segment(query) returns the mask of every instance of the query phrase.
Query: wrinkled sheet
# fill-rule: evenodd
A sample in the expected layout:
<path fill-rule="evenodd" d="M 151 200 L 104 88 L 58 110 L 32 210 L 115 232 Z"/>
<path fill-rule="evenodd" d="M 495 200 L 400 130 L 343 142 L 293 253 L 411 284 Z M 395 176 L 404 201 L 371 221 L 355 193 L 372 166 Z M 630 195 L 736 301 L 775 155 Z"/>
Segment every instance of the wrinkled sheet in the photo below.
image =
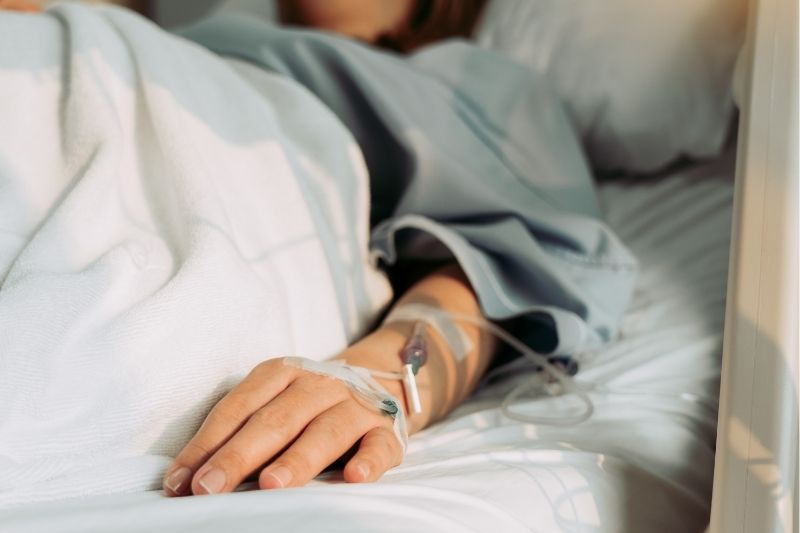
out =
<path fill-rule="evenodd" d="M 390 286 L 378 266 L 401 255 L 417 259 L 453 255 L 469 277 L 489 318 L 536 317 L 556 341 L 548 349 L 572 355 L 596 348 L 614 337 L 631 292 L 637 265 L 630 253 L 600 217 L 595 191 L 574 131 L 545 81 L 487 51 L 456 42 L 433 47 L 407 61 L 342 38 L 259 25 L 247 17 L 212 19 L 186 34 L 220 52 L 217 46 L 258 53 L 248 59 L 274 72 L 258 88 L 219 56 L 164 31 L 127 10 L 63 4 L 38 15 L 0 14 L 0 394 L 0 506 L 73 496 L 156 488 L 169 459 L 185 444 L 213 403 L 262 359 L 286 354 L 322 359 L 338 352 L 367 330 L 391 298 Z"/>
<path fill-rule="evenodd" d="M 333 474 L 305 488 L 167 500 L 158 492 L 111 496 L 18 509 L 0 516 L 0 530 L 11 532 L 178 531 L 329 531 L 377 533 L 411 531 L 669 533 L 703 531 L 708 521 L 713 473 L 716 413 L 733 188 L 734 157 L 730 154 L 719 161 L 656 180 L 638 179 L 607 184 L 600 189 L 600 201 L 608 221 L 640 259 L 641 269 L 632 304 L 623 321 L 621 339 L 585 363 L 579 381 L 589 389 L 597 410 L 589 423 L 563 428 L 521 424 L 500 417 L 499 406 L 506 392 L 527 376 L 523 375 L 486 387 L 443 422 L 411 438 L 408 459 L 373 486 L 343 485 Z M 573 404 L 567 398 L 518 404 L 515 411 L 553 415 Z"/>
<path fill-rule="evenodd" d="M 171 459 L 195 432 L 210 407 L 260 361 L 284 354 L 321 359 L 334 355 L 358 338 L 391 297 L 390 285 L 368 256 L 368 179 L 362 155 L 347 129 L 302 87 L 271 75 L 258 92 L 218 57 L 161 29 L 128 11 L 64 5 L 37 16 L 0 11 L 0 507 L 38 500 L 156 488 Z"/>

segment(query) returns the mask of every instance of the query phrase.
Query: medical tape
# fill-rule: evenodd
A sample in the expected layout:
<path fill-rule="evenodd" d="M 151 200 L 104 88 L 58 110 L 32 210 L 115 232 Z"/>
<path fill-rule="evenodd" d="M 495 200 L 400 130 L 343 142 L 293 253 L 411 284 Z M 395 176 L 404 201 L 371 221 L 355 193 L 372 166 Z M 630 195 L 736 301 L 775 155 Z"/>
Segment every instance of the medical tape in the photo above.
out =
<path fill-rule="evenodd" d="M 425 304 L 410 303 L 399 306 L 392 310 L 383 322 L 384 325 L 396 322 L 425 322 L 441 336 L 448 345 L 453 356 L 458 362 L 463 361 L 472 350 L 473 346 L 469 338 L 463 330 L 447 313 Z"/>
<path fill-rule="evenodd" d="M 547 376 L 543 387 L 541 378 L 537 377 L 530 381 L 519 384 L 508 393 L 501 404 L 501 411 L 506 417 L 525 423 L 559 426 L 567 426 L 581 423 L 591 418 L 594 412 L 594 405 L 587 390 L 576 382 L 560 363 L 551 361 L 547 355 L 539 353 L 503 329 L 483 317 L 463 313 L 451 312 L 424 304 L 406 304 L 401 307 L 402 313 L 398 310 L 398 315 L 404 320 L 424 321 L 432 326 L 435 322 L 440 328 L 445 324 L 461 322 L 473 325 L 493 335 L 532 362 Z M 543 388 L 551 396 L 574 395 L 585 407 L 582 412 L 551 416 L 535 416 L 512 411 L 511 405 L 522 397 L 524 393 L 531 389 L 532 385 L 536 388 Z M 384 323 L 400 320 L 392 317 L 394 310 Z M 442 336 L 457 338 L 451 333 Z M 436 317 L 443 319 L 436 323 Z"/>
<path fill-rule="evenodd" d="M 371 371 L 366 368 L 350 365 L 342 361 L 316 361 L 299 357 L 287 357 L 283 359 L 284 365 L 295 367 L 314 374 L 332 377 L 343 382 L 370 406 L 392 417 L 394 421 L 393 426 L 393 431 L 402 448 L 404 456 L 406 451 L 408 439 L 408 432 L 405 414 L 397 400 L 371 376 Z"/>

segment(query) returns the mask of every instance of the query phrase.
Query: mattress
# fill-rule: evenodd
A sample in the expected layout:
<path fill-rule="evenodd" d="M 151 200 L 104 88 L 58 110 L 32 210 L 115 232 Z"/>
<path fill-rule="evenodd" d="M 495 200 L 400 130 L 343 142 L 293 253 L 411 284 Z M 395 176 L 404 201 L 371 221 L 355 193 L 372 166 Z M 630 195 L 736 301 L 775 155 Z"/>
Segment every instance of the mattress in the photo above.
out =
<path fill-rule="evenodd" d="M 601 184 L 600 195 L 608 222 L 638 257 L 642 266 L 633 301 L 624 321 L 621 338 L 602 352 L 586 355 L 577 381 L 587 390 L 596 410 L 589 421 L 573 426 L 530 425 L 502 417 L 500 405 L 507 392 L 532 376 L 521 368 L 509 378 L 483 386 L 473 397 L 442 422 L 412 437 L 405 462 L 373 485 L 347 485 L 336 472 L 325 474 L 306 487 L 268 492 L 244 489 L 234 494 L 168 499 L 158 492 L 133 493 L 20 507 L 0 515 L 0 530 L 5 532 L 134 531 L 338 531 L 357 532 L 432 531 L 482 531 L 681 532 L 702 531 L 708 522 L 713 474 L 719 376 L 735 158 L 730 152 L 716 161 L 679 169 L 661 177 L 614 180 Z M 514 411 L 535 415 L 557 416 L 575 413 L 582 406 L 571 397 L 530 398 L 513 406 Z"/>

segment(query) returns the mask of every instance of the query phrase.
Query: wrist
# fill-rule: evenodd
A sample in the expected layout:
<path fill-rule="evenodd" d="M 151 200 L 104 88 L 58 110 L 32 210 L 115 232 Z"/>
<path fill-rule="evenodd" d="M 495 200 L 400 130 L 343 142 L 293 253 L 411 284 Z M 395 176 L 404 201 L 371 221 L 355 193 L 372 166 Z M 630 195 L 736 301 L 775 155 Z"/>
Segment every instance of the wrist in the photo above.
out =
<path fill-rule="evenodd" d="M 349 364 L 366 368 L 372 371 L 391 373 L 401 375 L 404 366 L 399 354 L 413 332 L 413 323 L 393 323 L 382 327 L 367 336 L 338 355 L 333 359 L 345 361 Z M 441 375 L 440 367 L 442 359 L 439 346 L 427 331 L 429 359 L 427 363 L 419 369 L 416 379 L 421 400 L 422 412 L 415 414 L 409 412 L 402 380 L 373 376 L 388 392 L 398 399 L 408 419 L 408 428 L 410 433 L 418 431 L 446 412 L 441 396 L 436 389 L 443 389 L 445 384 L 435 377 Z M 431 386 L 439 382 L 439 387 Z"/>

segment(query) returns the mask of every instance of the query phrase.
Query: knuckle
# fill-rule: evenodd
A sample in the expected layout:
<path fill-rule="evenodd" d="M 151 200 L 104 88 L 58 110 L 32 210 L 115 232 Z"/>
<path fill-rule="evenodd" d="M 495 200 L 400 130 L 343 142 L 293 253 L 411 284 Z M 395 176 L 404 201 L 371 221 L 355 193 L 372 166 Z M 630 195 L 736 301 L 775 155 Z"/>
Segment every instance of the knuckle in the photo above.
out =
<path fill-rule="evenodd" d="M 257 364 L 250 373 L 252 375 L 259 375 L 263 374 L 267 375 L 271 375 L 282 369 L 286 369 L 291 368 L 285 365 L 284 361 L 289 358 L 285 357 L 278 357 L 265 360 Z"/>
<path fill-rule="evenodd" d="M 193 463 L 199 463 L 204 461 L 211 455 L 211 451 L 207 448 L 196 442 L 190 441 L 184 448 L 176 460 L 177 461 Z"/>
<path fill-rule="evenodd" d="M 271 374 L 274 371 L 271 367 L 271 361 L 263 361 L 255 365 L 246 376 L 243 381 L 245 381 L 262 378 L 263 376 Z"/>
<path fill-rule="evenodd" d="M 309 394 L 318 393 L 320 389 L 324 388 L 327 392 L 332 389 L 338 389 L 345 386 L 340 380 L 331 376 L 319 374 L 307 371 L 304 371 L 304 374 L 295 381 L 296 386 L 301 389 L 304 393 Z"/>
<path fill-rule="evenodd" d="M 400 464 L 403 458 L 403 453 L 402 446 L 394 432 L 390 429 L 380 428 L 376 430 L 376 438 L 373 442 L 377 452 L 381 454 L 389 468 Z"/>
<path fill-rule="evenodd" d="M 248 376 L 254 376 L 263 373 L 268 367 L 270 361 L 261 361 L 252 368 L 248 374 Z"/>
<path fill-rule="evenodd" d="M 386 433 L 393 437 L 394 433 L 393 427 L 394 425 L 394 419 L 382 412 L 377 412 L 373 409 L 370 409 L 366 415 L 362 415 L 368 425 L 367 429 L 372 432 L 377 436 Z M 365 406 L 361 406 L 363 412 Z"/>
<path fill-rule="evenodd" d="M 275 432 L 282 435 L 287 433 L 292 425 L 292 420 L 294 415 L 291 410 L 262 409 L 256 412 L 251 418 L 250 421 L 263 431 L 264 430 Z"/>
<path fill-rule="evenodd" d="M 248 413 L 250 403 L 245 395 L 235 392 L 231 392 L 220 405 L 232 415 L 239 417 L 245 417 Z"/>
<path fill-rule="evenodd" d="M 351 435 L 348 427 L 344 424 L 338 423 L 329 418 L 319 417 L 312 421 L 308 427 L 309 431 L 320 435 L 324 442 L 339 443 L 345 442 Z"/>
<path fill-rule="evenodd" d="M 215 465 L 226 471 L 244 474 L 248 472 L 250 462 L 247 456 L 238 449 L 234 448 L 227 450 L 214 460 Z"/>
<path fill-rule="evenodd" d="M 234 424 L 239 425 L 248 415 L 248 404 L 244 398 L 237 394 L 230 394 L 218 404 L 214 408 L 209 415 L 209 423 L 214 424 L 220 424 L 229 425 Z"/>

